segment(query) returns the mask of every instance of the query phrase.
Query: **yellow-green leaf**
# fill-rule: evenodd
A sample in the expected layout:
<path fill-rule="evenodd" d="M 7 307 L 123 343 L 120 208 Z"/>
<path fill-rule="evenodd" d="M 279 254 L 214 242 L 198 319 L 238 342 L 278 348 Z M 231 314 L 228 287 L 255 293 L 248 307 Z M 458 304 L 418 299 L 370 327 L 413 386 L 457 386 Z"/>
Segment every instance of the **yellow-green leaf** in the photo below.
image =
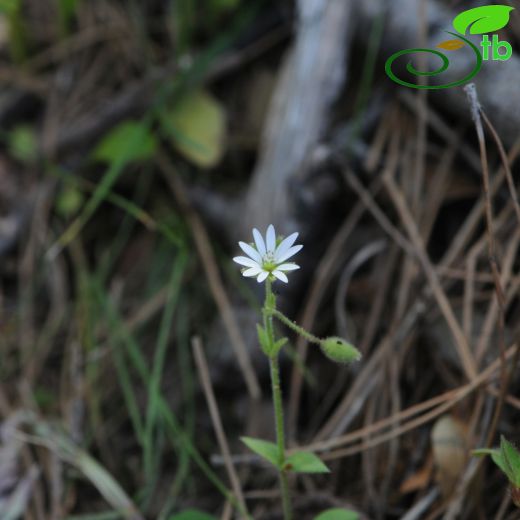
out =
<path fill-rule="evenodd" d="M 204 168 L 211 168 L 219 162 L 224 152 L 225 130 L 225 113 L 223 108 L 215 98 L 203 90 L 200 90 L 189 94 L 180 99 L 172 109 L 164 114 L 161 121 L 164 130 L 170 137 L 175 148 L 186 158 L 197 166 Z"/>
<path fill-rule="evenodd" d="M 21 125 L 14 128 L 8 135 L 8 142 L 10 151 L 13 156 L 14 157 L 24 163 L 30 163 L 34 162 L 37 156 L 37 138 L 34 130 L 31 126 Z"/>
<path fill-rule="evenodd" d="M 77 187 L 69 185 L 64 187 L 57 197 L 56 206 L 56 210 L 62 217 L 69 218 L 76 214 L 81 207 L 84 201 L 84 197 L 80 190 L 77 189 Z"/>
<path fill-rule="evenodd" d="M 148 126 L 138 121 L 129 120 L 121 123 L 111 130 L 94 150 L 94 158 L 111 164 L 126 164 L 131 162 L 147 160 L 152 157 L 155 152 L 157 144 L 154 136 L 150 131 Z"/>

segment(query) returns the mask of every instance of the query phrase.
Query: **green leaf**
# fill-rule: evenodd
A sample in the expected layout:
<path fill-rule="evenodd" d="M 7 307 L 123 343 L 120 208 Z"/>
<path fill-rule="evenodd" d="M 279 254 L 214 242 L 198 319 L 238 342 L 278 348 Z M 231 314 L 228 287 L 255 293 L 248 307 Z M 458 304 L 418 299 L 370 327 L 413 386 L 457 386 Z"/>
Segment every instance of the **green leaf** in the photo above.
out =
<path fill-rule="evenodd" d="M 16 127 L 9 133 L 8 140 L 9 149 L 13 157 L 24 163 L 32 163 L 36 159 L 37 151 L 37 139 L 34 130 L 29 126 L 21 125 Z"/>
<path fill-rule="evenodd" d="M 276 467 L 280 469 L 280 465 L 278 461 L 278 449 L 277 445 L 271 442 L 249 437 L 241 437 L 242 442 L 251 450 L 255 453 L 263 458 Z"/>
<path fill-rule="evenodd" d="M 355 512 L 338 508 L 332 508 L 334 509 L 329 509 L 319 514 L 314 520 L 359 520 L 359 515 Z"/>
<path fill-rule="evenodd" d="M 483 34 L 497 31 L 506 26 L 509 21 L 510 13 L 514 8 L 506 5 L 489 5 L 474 8 L 461 12 L 453 21 L 453 26 L 460 34 L 465 34 L 468 29 L 470 34 Z"/>
<path fill-rule="evenodd" d="M 0 0 L 0 13 L 8 14 L 12 14 L 20 10 L 21 8 L 22 0 Z"/>
<path fill-rule="evenodd" d="M 511 483 L 518 487 L 520 486 L 520 454 L 513 444 L 506 440 L 504 436 L 501 436 L 500 451 L 501 451 L 502 459 L 505 463 L 508 470 L 507 474 Z"/>
<path fill-rule="evenodd" d="M 198 510 L 190 509 L 191 510 L 186 510 L 182 512 L 169 517 L 169 520 L 218 520 L 213 516 Z"/>
<path fill-rule="evenodd" d="M 58 0 L 58 7 L 61 15 L 66 19 L 70 19 L 75 13 L 78 6 L 78 0 Z"/>
<path fill-rule="evenodd" d="M 185 158 L 202 168 L 209 168 L 215 166 L 220 160 L 224 152 L 225 124 L 225 114 L 224 110 L 218 101 L 202 89 L 185 96 L 168 112 L 161 117 L 161 122 L 163 129 L 171 139 L 174 146 Z"/>
<path fill-rule="evenodd" d="M 262 325 L 257 324 L 257 332 L 259 340 L 259 342 L 263 352 L 267 355 L 265 356 L 270 356 L 272 348 L 269 341 L 266 330 L 261 326 Z"/>
<path fill-rule="evenodd" d="M 509 478 L 507 463 L 503 460 L 501 451 L 498 449 L 486 449 L 482 449 L 472 450 L 473 455 L 477 456 L 481 456 L 490 455 L 493 461 L 505 474 Z"/>
<path fill-rule="evenodd" d="M 137 121 L 125 121 L 117 126 L 105 136 L 94 152 L 94 158 L 111 164 L 117 163 L 122 164 L 138 161 L 143 161 L 152 157 L 155 152 L 157 145 L 155 138 L 147 126 Z"/>
<path fill-rule="evenodd" d="M 81 191 L 74 186 L 69 185 L 64 187 L 57 197 L 56 208 L 57 213 L 63 217 L 69 218 L 77 214 L 84 201 L 84 197 Z"/>
<path fill-rule="evenodd" d="M 58 16 L 60 24 L 60 30 L 64 36 L 68 34 L 70 30 L 71 23 L 75 15 L 78 5 L 78 0 L 57 0 L 58 6 Z"/>
<path fill-rule="evenodd" d="M 311 452 L 299 451 L 287 457 L 284 467 L 289 471 L 297 473 L 327 473 L 331 471 L 328 468 L 317 455 Z"/>
<path fill-rule="evenodd" d="M 284 337 L 279 339 L 274 343 L 273 350 L 273 355 L 277 355 L 283 347 L 288 341 L 288 339 Z"/>

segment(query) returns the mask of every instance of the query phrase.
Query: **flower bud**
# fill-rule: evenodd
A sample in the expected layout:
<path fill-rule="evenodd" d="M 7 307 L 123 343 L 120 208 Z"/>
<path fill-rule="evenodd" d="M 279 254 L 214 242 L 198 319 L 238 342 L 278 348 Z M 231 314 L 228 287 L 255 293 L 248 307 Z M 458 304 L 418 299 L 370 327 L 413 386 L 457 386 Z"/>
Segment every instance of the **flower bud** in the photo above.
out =
<path fill-rule="evenodd" d="M 361 358 L 361 353 L 352 345 L 339 337 L 329 337 L 323 340 L 322 340 L 320 345 L 323 352 L 330 360 L 340 363 L 349 363 L 355 361 L 359 361 Z"/>

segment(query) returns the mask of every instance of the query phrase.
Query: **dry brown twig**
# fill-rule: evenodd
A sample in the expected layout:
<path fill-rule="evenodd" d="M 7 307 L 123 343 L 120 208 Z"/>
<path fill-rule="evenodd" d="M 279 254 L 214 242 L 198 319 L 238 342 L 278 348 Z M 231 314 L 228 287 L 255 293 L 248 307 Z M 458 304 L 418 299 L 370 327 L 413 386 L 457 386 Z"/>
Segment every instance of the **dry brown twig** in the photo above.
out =
<path fill-rule="evenodd" d="M 505 298 L 496 256 L 496 250 L 493 217 L 492 202 L 490 194 L 489 168 L 488 164 L 485 139 L 481 116 L 482 110 L 478 99 L 475 85 L 472 82 L 464 87 L 468 100 L 477 135 L 481 157 L 483 178 L 483 185 L 485 200 L 486 231 L 487 235 L 489 261 L 493 276 L 499 311 L 499 344 L 501 363 L 500 392 L 500 396 L 497 403 L 486 441 L 486 446 L 489 447 L 492 442 L 498 422 L 507 391 L 508 377 L 506 372 L 504 334 L 505 322 Z M 508 170 L 508 166 L 506 166 L 506 173 Z"/>

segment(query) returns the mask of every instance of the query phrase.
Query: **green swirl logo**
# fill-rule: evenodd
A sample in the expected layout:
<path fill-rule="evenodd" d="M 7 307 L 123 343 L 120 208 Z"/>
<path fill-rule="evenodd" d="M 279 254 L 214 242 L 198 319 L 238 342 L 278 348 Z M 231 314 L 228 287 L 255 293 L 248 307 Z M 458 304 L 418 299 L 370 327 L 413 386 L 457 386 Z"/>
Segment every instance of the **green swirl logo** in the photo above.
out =
<path fill-rule="evenodd" d="M 499 30 L 507 25 L 512 7 L 504 5 L 490 5 L 470 9 L 459 14 L 453 21 L 453 27 L 458 32 L 444 31 L 456 38 L 439 43 L 437 48 L 447 51 L 455 51 L 467 45 L 473 52 L 475 58 L 472 70 L 461 79 L 444 84 L 419 84 L 399 78 L 393 70 L 393 66 L 396 60 L 403 56 L 416 53 L 426 53 L 438 57 L 441 61 L 440 67 L 432 71 L 422 71 L 415 68 L 409 60 L 405 69 L 414 76 L 436 76 L 446 71 L 449 67 L 450 63 L 447 55 L 437 49 L 421 48 L 404 49 L 393 54 L 385 62 L 385 70 L 390 79 L 403 86 L 418 89 L 444 89 L 459 86 L 471 80 L 481 69 L 483 60 L 490 60 L 490 55 L 494 61 L 507 61 L 512 55 L 512 47 L 508 42 L 499 40 L 495 34 L 490 42 L 487 33 Z M 482 40 L 480 44 L 482 51 L 471 41 L 464 36 L 469 29 L 469 34 L 483 34 Z"/>

